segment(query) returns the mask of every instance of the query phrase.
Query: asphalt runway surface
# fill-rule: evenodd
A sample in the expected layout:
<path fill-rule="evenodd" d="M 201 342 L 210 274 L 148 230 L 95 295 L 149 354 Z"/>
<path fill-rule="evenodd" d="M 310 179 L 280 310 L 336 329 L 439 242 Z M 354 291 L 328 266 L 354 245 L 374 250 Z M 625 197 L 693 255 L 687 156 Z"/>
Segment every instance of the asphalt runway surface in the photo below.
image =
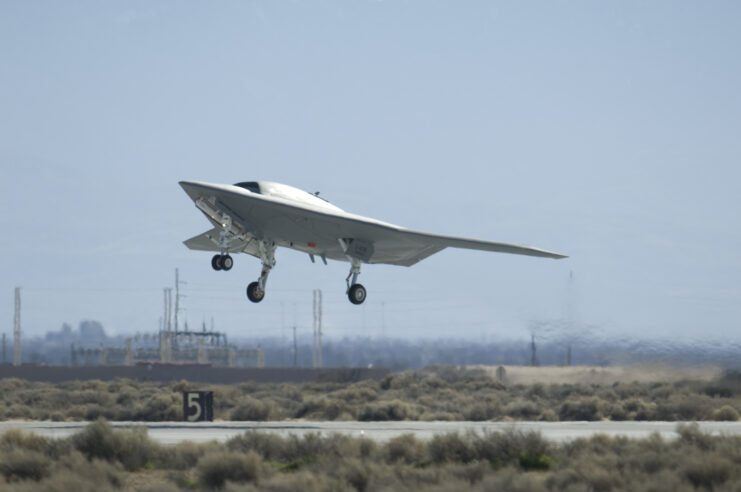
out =
<path fill-rule="evenodd" d="M 247 431 L 270 432 L 285 436 L 292 434 L 299 436 L 310 433 L 330 434 L 337 433 L 353 436 L 363 436 L 381 442 L 410 432 L 420 439 L 427 440 L 440 433 L 476 431 L 480 433 L 484 431 L 504 431 L 510 429 L 540 432 L 545 438 L 555 442 L 562 442 L 598 434 L 636 438 L 645 438 L 656 432 L 668 441 L 677 437 L 676 429 L 679 422 L 600 421 L 596 422 L 446 422 L 395 421 L 391 422 L 286 421 L 242 422 L 217 421 L 193 423 L 179 422 L 110 422 L 116 429 L 125 429 L 135 426 L 147 426 L 149 437 L 163 444 L 174 444 L 184 441 L 200 443 L 216 440 L 222 442 Z M 6 421 L 0 423 L 0 433 L 15 428 L 53 438 L 64 438 L 78 432 L 86 426 L 89 422 L 52 422 Z M 741 435 L 741 422 L 697 422 L 703 432 L 719 435 Z"/>

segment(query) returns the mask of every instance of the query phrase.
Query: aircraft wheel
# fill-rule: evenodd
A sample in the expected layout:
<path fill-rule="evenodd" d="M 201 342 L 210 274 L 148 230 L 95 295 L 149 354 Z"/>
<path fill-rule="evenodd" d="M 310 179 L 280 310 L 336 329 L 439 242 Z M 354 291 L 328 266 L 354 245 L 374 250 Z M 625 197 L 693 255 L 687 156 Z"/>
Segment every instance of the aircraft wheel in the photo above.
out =
<path fill-rule="evenodd" d="M 350 302 L 356 305 L 362 304 L 366 298 L 366 290 L 363 285 L 359 284 L 355 284 L 350 287 L 348 295 Z"/>
<path fill-rule="evenodd" d="M 222 269 L 221 260 L 221 255 L 214 255 L 211 261 L 211 265 L 214 270 L 218 271 Z"/>
<path fill-rule="evenodd" d="M 248 285 L 246 290 L 247 296 L 249 300 L 255 303 L 262 301 L 265 295 L 265 292 L 259 288 L 259 282 L 253 282 Z"/>
<path fill-rule="evenodd" d="M 230 255 L 226 255 L 221 257 L 220 262 L 221 269 L 225 270 L 223 271 L 228 271 L 232 268 L 234 263 L 232 258 Z"/>

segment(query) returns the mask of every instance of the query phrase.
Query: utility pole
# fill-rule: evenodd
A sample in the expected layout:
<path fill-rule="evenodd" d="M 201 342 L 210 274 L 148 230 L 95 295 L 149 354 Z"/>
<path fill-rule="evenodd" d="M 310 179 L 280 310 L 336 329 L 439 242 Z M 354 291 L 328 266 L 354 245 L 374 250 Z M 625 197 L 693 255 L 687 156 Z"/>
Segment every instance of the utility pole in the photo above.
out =
<path fill-rule="evenodd" d="M 297 367 L 297 343 L 296 330 L 296 326 L 294 323 L 293 328 L 293 367 Z"/>
<path fill-rule="evenodd" d="M 322 340 L 323 332 L 322 328 L 323 304 L 322 291 L 318 289 L 318 367 L 323 367 L 323 351 Z"/>
<path fill-rule="evenodd" d="M 6 335 L 4 332 L 2 335 L 2 364 L 4 364 L 7 362 L 6 353 Z"/>
<path fill-rule="evenodd" d="M 386 336 L 386 327 L 385 308 L 385 302 L 381 302 L 382 312 L 382 337 L 385 338 Z"/>
<path fill-rule="evenodd" d="M 322 291 L 316 288 L 313 292 L 313 330 L 314 334 L 313 353 L 313 368 L 322 367 L 322 343 L 321 339 L 322 335 Z"/>
<path fill-rule="evenodd" d="M 22 354 L 21 349 L 21 308 L 20 287 L 15 287 L 15 301 L 14 324 L 14 354 L 13 365 L 17 366 L 21 365 Z"/>
<path fill-rule="evenodd" d="M 161 332 L 160 335 L 160 357 L 162 362 L 171 362 L 172 346 L 172 288 L 166 288 L 163 289 L 164 297 L 164 308 Z"/>
<path fill-rule="evenodd" d="M 532 351 L 531 360 L 531 364 L 533 367 L 537 366 L 536 347 L 535 339 L 535 335 L 534 332 L 531 336 L 531 353 Z"/>

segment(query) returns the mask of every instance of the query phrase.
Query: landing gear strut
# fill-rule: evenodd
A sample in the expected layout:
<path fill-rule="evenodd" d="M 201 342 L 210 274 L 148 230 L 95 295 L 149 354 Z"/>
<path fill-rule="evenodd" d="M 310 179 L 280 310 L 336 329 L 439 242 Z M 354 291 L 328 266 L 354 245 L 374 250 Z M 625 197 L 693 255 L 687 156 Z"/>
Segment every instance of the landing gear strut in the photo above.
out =
<path fill-rule="evenodd" d="M 362 304 L 365 300 L 367 295 L 365 287 L 361 284 L 357 282 L 357 278 L 360 273 L 361 262 L 357 259 L 351 258 L 351 267 L 349 275 L 346 279 L 347 287 L 347 295 L 350 302 L 356 305 Z"/>
<path fill-rule="evenodd" d="M 261 239 L 258 243 L 260 256 L 262 263 L 262 269 L 258 281 L 250 283 L 246 290 L 247 296 L 249 300 L 255 303 L 262 301 L 265 295 L 265 289 L 269 273 L 276 263 L 275 261 L 274 254 L 277 247 L 274 242 L 269 242 Z"/>
<path fill-rule="evenodd" d="M 220 270 L 229 271 L 233 266 L 233 260 L 231 256 L 227 254 L 219 254 L 221 255 L 216 255 L 212 258 L 211 263 L 213 269 L 218 271 Z"/>

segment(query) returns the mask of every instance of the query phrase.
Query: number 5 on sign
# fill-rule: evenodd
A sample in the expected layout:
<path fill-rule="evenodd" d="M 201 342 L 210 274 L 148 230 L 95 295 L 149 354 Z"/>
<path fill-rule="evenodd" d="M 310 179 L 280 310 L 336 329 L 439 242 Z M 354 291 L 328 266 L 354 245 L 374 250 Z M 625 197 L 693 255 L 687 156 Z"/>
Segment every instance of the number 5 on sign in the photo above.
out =
<path fill-rule="evenodd" d="M 213 392 L 187 391 L 183 393 L 183 410 L 184 420 L 192 422 L 199 421 L 213 421 Z"/>

